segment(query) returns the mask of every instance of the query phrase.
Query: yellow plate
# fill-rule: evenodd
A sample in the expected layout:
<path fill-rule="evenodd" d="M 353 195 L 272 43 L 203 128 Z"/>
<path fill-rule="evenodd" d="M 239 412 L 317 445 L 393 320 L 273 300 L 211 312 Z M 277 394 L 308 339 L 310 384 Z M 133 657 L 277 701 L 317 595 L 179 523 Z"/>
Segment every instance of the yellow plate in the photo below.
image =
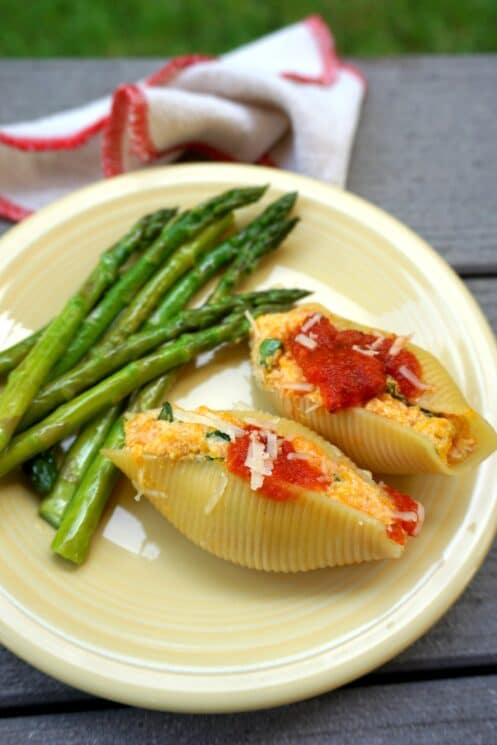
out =
<path fill-rule="evenodd" d="M 497 457 L 463 478 L 427 476 L 390 479 L 426 506 L 426 523 L 419 539 L 411 541 L 401 560 L 287 576 L 245 570 L 216 559 L 190 544 L 144 502 L 134 502 L 132 490 L 123 482 L 116 491 L 86 565 L 75 570 L 50 556 L 51 528 L 37 517 L 37 500 L 15 477 L 0 485 L 0 638 L 8 647 L 34 665 L 68 683 L 98 695 L 141 706 L 189 712 L 242 710 L 286 703 L 339 686 L 385 662 L 421 635 L 456 599 L 481 563 L 496 528 Z M 315 289 L 315 300 L 363 323 L 404 333 L 415 332 L 415 342 L 435 352 L 454 375 L 471 404 L 496 424 L 497 398 L 497 353 L 493 335 L 473 299 L 449 267 L 418 237 L 380 210 L 345 192 L 283 171 L 246 166 L 205 164 L 157 168 L 97 184 L 51 205 L 7 234 L 0 244 L 0 345 L 14 340 L 22 328 L 35 328 L 47 321 L 89 270 L 98 255 L 140 215 L 162 205 L 189 205 L 230 186 L 271 182 L 272 188 L 264 202 L 292 188 L 300 191 L 298 211 L 303 220 L 280 251 L 250 280 L 250 287 L 282 283 Z M 246 350 L 242 347 L 205 357 L 183 377 L 172 398 L 182 404 L 227 407 L 239 401 L 261 405 L 251 385 Z"/>

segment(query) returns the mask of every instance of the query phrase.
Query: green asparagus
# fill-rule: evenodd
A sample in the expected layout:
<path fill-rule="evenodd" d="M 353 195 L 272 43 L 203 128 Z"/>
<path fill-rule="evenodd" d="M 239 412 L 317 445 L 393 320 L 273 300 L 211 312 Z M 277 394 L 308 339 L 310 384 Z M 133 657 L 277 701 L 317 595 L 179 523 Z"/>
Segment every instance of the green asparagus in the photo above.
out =
<path fill-rule="evenodd" d="M 116 317 L 150 278 L 161 264 L 178 248 L 184 243 L 193 239 L 203 230 L 238 207 L 243 207 L 260 198 L 266 187 L 244 189 L 234 189 L 219 195 L 182 214 L 166 227 L 140 259 L 107 294 L 101 303 L 95 308 L 82 325 L 79 332 L 55 367 L 54 374 L 60 375 L 73 367 L 93 346 Z"/>
<path fill-rule="evenodd" d="M 103 271 L 99 275 L 99 281 L 104 282 L 106 286 L 101 286 L 100 294 L 118 278 L 120 268 L 134 252 L 141 251 L 157 237 L 167 221 L 171 219 L 172 211 L 162 209 L 143 217 L 133 226 L 129 232 L 105 253 L 102 257 L 104 263 L 102 267 Z M 41 336 L 46 327 L 35 332 L 26 338 L 12 346 L 0 352 L 0 376 L 7 374 L 17 366 L 34 346 Z M 95 291 L 99 293 L 99 288 L 97 286 Z"/>
<path fill-rule="evenodd" d="M 295 204 L 297 193 L 293 192 L 286 194 L 271 204 L 245 228 L 204 258 L 204 265 L 193 270 L 169 293 L 144 329 L 167 322 L 181 304 L 186 304 L 200 287 L 215 274 L 218 265 L 234 259 L 233 265 L 224 273 L 206 304 L 215 304 L 216 299 L 225 300 L 236 284 L 249 271 L 253 270 L 262 257 L 277 247 L 296 224 L 296 220 L 283 220 Z M 152 407 L 155 401 L 160 402 L 172 383 L 163 376 L 145 385 L 139 393 L 142 411 Z M 215 255 L 216 251 L 218 256 L 225 247 L 235 249 L 227 260 L 225 256 L 219 261 Z M 208 261 L 213 260 L 210 268 Z M 226 274 L 229 279 L 225 281 Z"/>
<path fill-rule="evenodd" d="M 182 311 L 164 325 L 132 335 L 109 353 L 104 350 L 99 354 L 91 357 L 44 387 L 31 403 L 17 431 L 22 431 L 45 416 L 60 404 L 71 399 L 103 378 L 128 363 L 143 356 L 160 345 L 175 338 L 188 331 L 201 330 L 212 325 L 229 312 L 238 307 L 245 307 L 249 309 L 260 304 L 277 304 L 292 303 L 308 295 L 308 291 L 296 289 L 274 289 L 265 291 L 249 293 L 230 297 L 218 303 Z"/>
<path fill-rule="evenodd" d="M 240 251 L 238 255 L 232 264 L 220 279 L 217 286 L 208 298 L 207 303 L 215 303 L 231 294 L 236 284 L 247 275 L 253 272 L 262 257 L 268 253 L 267 247 L 262 242 L 246 247 Z M 286 226 L 285 235 L 293 229 L 299 221 L 297 217 L 280 224 Z M 275 249 L 280 241 L 280 239 L 271 246 L 271 250 Z M 272 226 L 268 232 L 275 230 L 278 226 Z"/>
<path fill-rule="evenodd" d="M 261 197 L 266 187 L 236 189 L 223 193 L 182 214 L 164 228 L 159 236 L 129 271 L 115 284 L 102 301 L 85 320 L 79 332 L 66 350 L 64 355 L 58 362 L 53 372 L 57 376 L 72 368 L 93 346 L 114 319 L 133 299 L 136 294 L 157 270 L 160 265 L 180 246 L 196 237 L 200 232 L 237 208 L 248 205 Z"/>
<path fill-rule="evenodd" d="M 65 510 L 77 489 L 86 471 L 100 450 L 112 426 L 122 412 L 122 407 L 119 405 L 106 409 L 106 413 L 89 422 L 79 435 L 68 452 L 64 463 L 53 487 L 41 503 L 38 513 L 53 527 L 58 528 Z"/>
<path fill-rule="evenodd" d="M 232 224 L 232 213 L 228 213 L 203 230 L 194 240 L 180 247 L 173 256 L 147 283 L 118 318 L 104 339 L 93 348 L 92 355 L 105 355 L 106 359 L 119 359 L 113 353 L 113 346 L 141 324 L 141 320 L 146 317 L 168 287 L 195 262 L 196 258 L 210 247 Z M 75 358 L 74 349 L 79 355 L 93 338 L 98 322 L 85 338 L 85 323 L 80 335 L 69 348 L 64 358 L 55 369 L 54 374 L 61 369 L 68 368 Z M 50 400 L 40 415 L 36 416 L 36 403 L 29 408 L 18 431 L 24 429 L 31 423 L 40 419 L 57 405 L 68 398 L 61 396 L 50 406 Z M 92 321 L 105 318 L 105 309 L 111 306 L 108 296 L 86 323 L 87 331 Z M 138 357 L 141 354 L 132 354 L 122 364 Z M 86 387 L 80 387 L 68 397 L 70 397 Z M 90 436 L 85 432 L 82 436 L 83 442 Z M 136 268 L 128 274 L 136 277 Z M 96 376 L 88 385 L 103 377 Z M 112 370 L 118 369 L 121 365 L 113 365 Z M 145 351 L 148 351 L 154 347 L 149 345 Z M 72 456 L 68 454 L 67 459 L 71 462 Z M 44 456 L 40 455 L 37 459 L 42 460 Z M 98 421 L 94 425 L 98 431 Z M 118 287 L 114 292 L 118 295 Z M 105 423 L 105 413 L 102 419 Z"/>
<path fill-rule="evenodd" d="M 86 556 L 96 527 L 119 474 L 114 465 L 101 453 L 97 453 L 70 498 L 70 507 L 64 517 L 64 525 L 61 520 L 53 524 L 58 530 L 52 544 L 52 549 L 61 556 L 76 563 L 82 563 Z M 166 392 L 175 382 L 178 370 L 173 369 L 152 383 L 152 387 L 145 396 L 145 388 L 140 391 L 140 396 L 133 396 L 129 409 L 135 411 L 156 408 L 161 402 Z M 120 417 L 114 423 L 105 440 L 105 448 L 121 448 L 124 443 L 124 432 L 123 421 Z M 99 439 L 98 448 L 102 448 L 102 443 Z"/>
<path fill-rule="evenodd" d="M 136 410 L 143 411 L 150 409 L 157 408 L 162 402 L 169 391 L 173 386 L 178 378 L 182 368 L 178 367 L 153 380 L 149 383 L 143 386 L 137 393 L 136 401 L 137 399 Z M 109 448 L 110 444 L 106 441 L 105 448 Z"/>
<path fill-rule="evenodd" d="M 92 352 L 92 354 L 107 350 L 111 351 L 131 334 L 135 332 L 150 315 L 166 291 L 197 262 L 200 256 L 216 245 L 221 237 L 231 226 L 233 222 L 233 214 L 229 213 L 202 231 L 196 238 L 180 247 L 173 255 L 152 277 L 117 319 L 115 323 Z"/>
<path fill-rule="evenodd" d="M 80 565 L 87 556 L 90 543 L 105 506 L 119 474 L 118 468 L 102 453 L 97 454 L 81 481 L 77 490 L 72 496 L 70 506 L 52 542 L 52 551 L 66 559 Z M 143 388 L 134 396 L 129 408 L 132 411 L 144 411 L 158 407 L 166 392 L 174 383 L 178 374 L 178 369 L 173 369 Z M 121 416 L 113 425 L 105 440 L 104 448 L 121 448 L 124 444 L 124 422 Z"/>
<path fill-rule="evenodd" d="M 245 243 L 234 243 L 233 239 L 239 237 L 239 233 L 204 256 L 190 272 L 172 288 L 143 328 L 146 329 L 161 325 L 177 313 L 179 308 L 183 307 L 205 283 L 215 275 L 220 267 L 231 261 L 236 260 L 238 255 L 246 251 L 257 255 L 257 261 L 277 247 L 294 227 L 296 223 L 295 219 L 289 220 L 280 220 L 258 231 L 255 237 L 247 239 Z M 232 275 L 230 282 L 232 287 L 236 278 Z M 236 272 L 239 280 L 242 275 L 237 268 Z"/>
<path fill-rule="evenodd" d="M 48 325 L 35 345 L 21 363 L 10 375 L 6 385 L 0 396 L 0 451 L 6 447 L 21 418 L 56 362 L 67 347 L 83 319 L 95 304 L 106 289 L 114 281 L 116 268 L 121 264 L 121 257 L 129 256 L 129 246 L 137 244 L 129 237 L 126 245 L 118 244 L 119 250 L 116 246 L 103 253 L 96 267 L 81 287 L 69 300 L 61 312 Z"/>
<path fill-rule="evenodd" d="M 98 524 L 109 495 L 120 472 L 106 456 L 99 452 L 94 458 L 83 477 L 79 487 L 67 507 L 51 545 L 52 551 L 60 556 L 77 564 L 81 564 L 86 559 L 91 539 Z M 106 439 L 106 447 L 122 447 L 124 439 L 123 419 L 119 418 L 115 423 Z"/>
<path fill-rule="evenodd" d="M 0 352 L 0 376 L 3 376 L 9 373 L 24 359 L 40 338 L 46 327 L 43 327 L 15 344 Z"/>

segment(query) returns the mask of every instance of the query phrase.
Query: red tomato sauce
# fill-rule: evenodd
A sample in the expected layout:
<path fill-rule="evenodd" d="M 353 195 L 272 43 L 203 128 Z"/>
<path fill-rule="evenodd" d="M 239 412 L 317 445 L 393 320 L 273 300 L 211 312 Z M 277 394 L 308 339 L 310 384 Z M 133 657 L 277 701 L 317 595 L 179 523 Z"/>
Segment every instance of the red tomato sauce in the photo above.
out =
<path fill-rule="evenodd" d="M 296 336 L 300 333 L 306 333 L 300 330 L 286 341 L 287 347 L 301 369 L 307 381 L 317 386 L 321 393 L 325 406 L 331 413 L 354 406 L 362 406 L 385 391 L 388 375 L 394 378 L 402 395 L 409 400 L 419 397 L 421 391 L 417 388 L 400 373 L 400 368 L 405 366 L 419 379 L 421 375 L 421 365 L 413 353 L 403 348 L 395 357 L 388 354 L 390 348 L 395 341 L 395 337 L 385 338 L 375 349 L 373 354 L 366 354 L 356 351 L 353 347 L 367 348 L 378 340 L 376 336 L 355 330 L 338 331 L 326 317 L 322 316 L 307 332 L 316 343 L 316 348 L 310 349 L 296 341 Z"/>
<path fill-rule="evenodd" d="M 394 509 L 397 513 L 402 513 L 403 517 L 396 518 L 392 524 L 387 527 L 387 533 L 391 539 L 403 545 L 406 541 L 408 536 L 416 535 L 419 530 L 421 517 L 419 503 L 407 495 L 404 494 L 387 485 L 383 485 L 383 491 L 386 492 L 392 501 Z"/>
<path fill-rule="evenodd" d="M 316 491 L 325 491 L 330 485 L 331 481 L 323 475 L 322 471 L 307 460 L 301 459 L 288 459 L 288 455 L 296 452 L 291 442 L 285 439 L 280 442 L 277 456 L 274 460 L 271 475 L 265 476 L 262 486 L 256 491 L 261 495 L 279 501 L 296 499 L 298 495 L 295 487 Z M 408 536 L 416 534 L 419 528 L 420 514 L 420 506 L 415 500 L 387 485 L 383 485 L 383 491 L 390 497 L 394 511 L 403 514 L 386 527 L 387 535 L 393 540 L 402 545 L 406 543 Z M 245 464 L 250 445 L 250 434 L 254 431 L 258 431 L 260 440 L 266 447 L 266 436 L 260 428 L 249 425 L 243 435 L 230 442 L 227 450 L 226 465 L 228 470 L 247 481 L 250 481 L 250 470 Z"/>
<path fill-rule="evenodd" d="M 280 443 L 277 456 L 274 460 L 271 475 L 264 477 L 264 481 L 257 493 L 276 500 L 286 500 L 296 498 L 295 486 L 314 491 L 324 491 L 330 485 L 330 480 L 323 477 L 323 472 L 307 460 L 301 459 L 288 459 L 288 455 L 296 452 L 291 442 L 285 439 Z M 245 434 L 235 439 L 228 446 L 226 463 L 228 470 L 250 482 L 250 470 L 245 464 L 250 444 L 250 434 L 253 430 L 259 432 L 260 441 L 266 445 L 266 438 L 262 431 L 256 427 L 248 426 Z"/>

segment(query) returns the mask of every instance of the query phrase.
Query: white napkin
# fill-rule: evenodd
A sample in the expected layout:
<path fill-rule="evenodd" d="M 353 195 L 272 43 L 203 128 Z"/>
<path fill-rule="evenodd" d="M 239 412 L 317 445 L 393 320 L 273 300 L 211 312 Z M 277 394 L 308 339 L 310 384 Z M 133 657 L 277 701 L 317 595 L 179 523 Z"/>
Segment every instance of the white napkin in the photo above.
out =
<path fill-rule="evenodd" d="M 274 165 L 344 186 L 350 154 L 366 84 L 360 72 L 337 58 L 331 33 L 320 17 L 313 16 L 216 59 L 197 55 L 175 58 L 143 82 L 119 86 L 112 95 L 74 109 L 33 121 L 13 124 L 0 128 L 0 215 L 16 221 L 60 196 L 95 181 L 154 163 L 169 163 L 190 148 L 213 159 Z"/>

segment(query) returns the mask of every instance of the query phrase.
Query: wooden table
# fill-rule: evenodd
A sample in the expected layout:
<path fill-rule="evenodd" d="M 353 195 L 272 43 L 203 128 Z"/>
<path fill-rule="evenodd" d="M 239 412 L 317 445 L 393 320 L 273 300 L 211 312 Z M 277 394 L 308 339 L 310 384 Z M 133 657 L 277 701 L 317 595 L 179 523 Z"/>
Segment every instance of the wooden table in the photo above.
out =
<path fill-rule="evenodd" d="M 397 737 L 406 745 L 413 743 L 497 743 L 497 543 L 459 601 L 429 633 L 383 668 L 345 688 L 302 703 L 267 711 L 225 716 L 188 716 L 131 709 L 83 694 L 40 673 L 5 650 L 0 648 L 0 744 L 11 745 L 27 742 L 55 745 L 123 742 L 233 744 L 341 743 L 389 744 Z M 448 260 L 474 294 L 497 330 L 497 55 L 471 57 L 420 57 L 360 62 L 370 84 L 352 160 L 349 189 L 382 207 L 416 230 Z M 158 66 L 159 60 L 5 61 L 0 63 L 0 123 L 38 116 L 100 96 L 118 83 L 140 78 Z M 10 226 L 0 223 L 0 231 Z"/>

